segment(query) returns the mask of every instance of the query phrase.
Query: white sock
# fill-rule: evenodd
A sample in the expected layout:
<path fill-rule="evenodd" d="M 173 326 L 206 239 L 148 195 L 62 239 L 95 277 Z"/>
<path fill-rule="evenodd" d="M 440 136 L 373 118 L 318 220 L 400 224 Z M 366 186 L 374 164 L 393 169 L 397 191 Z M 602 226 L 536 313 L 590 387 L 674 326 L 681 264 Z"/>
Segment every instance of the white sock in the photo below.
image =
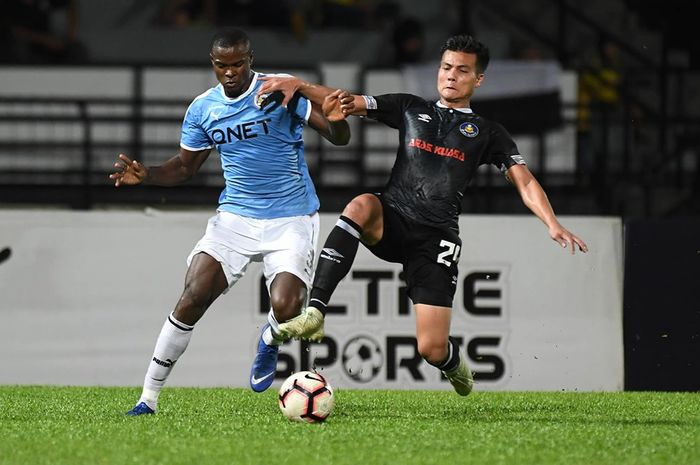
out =
<path fill-rule="evenodd" d="M 266 328 L 262 335 L 263 341 L 268 345 L 280 345 L 285 341 L 279 335 L 279 324 L 277 320 L 271 307 L 268 313 L 268 322 L 270 325 L 270 327 Z"/>
<path fill-rule="evenodd" d="M 176 362 L 184 352 L 191 338 L 193 326 L 188 325 L 178 321 L 171 313 L 166 320 L 158 337 L 155 347 L 153 355 L 148 367 L 144 382 L 143 390 L 139 402 L 144 402 L 155 411 L 159 394 Z"/>

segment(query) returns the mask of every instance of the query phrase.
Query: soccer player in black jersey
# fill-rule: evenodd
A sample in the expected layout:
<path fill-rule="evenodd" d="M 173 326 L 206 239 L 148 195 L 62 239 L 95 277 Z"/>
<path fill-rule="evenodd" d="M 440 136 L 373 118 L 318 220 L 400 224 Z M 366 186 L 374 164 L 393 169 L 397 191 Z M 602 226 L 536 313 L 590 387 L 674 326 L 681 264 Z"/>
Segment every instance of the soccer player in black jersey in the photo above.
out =
<path fill-rule="evenodd" d="M 280 332 L 286 336 L 314 340 L 322 339 L 325 310 L 338 283 L 349 271 L 360 242 L 379 258 L 403 265 L 409 295 L 415 308 L 418 351 L 426 361 L 443 372 L 460 395 L 470 394 L 473 383 L 472 375 L 455 341 L 449 337 L 451 309 L 456 288 L 461 241 L 458 234 L 458 221 L 464 191 L 481 164 L 492 164 L 499 168 L 517 189 L 525 205 L 545 223 L 552 239 L 573 253 L 577 249 L 587 252 L 585 241 L 570 232 L 558 222 L 544 191 L 527 167 L 512 138 L 500 124 L 476 115 L 470 108 L 470 99 L 475 89 L 481 85 L 489 59 L 488 49 L 470 36 L 460 35 L 449 38 L 443 46 L 437 81 L 440 101 L 432 102 L 410 94 L 394 94 L 374 96 L 351 95 L 346 92 L 338 95 L 336 104 L 344 115 L 365 115 L 399 130 L 399 147 L 390 178 L 382 194 L 362 194 L 349 201 L 325 243 L 317 267 L 308 307 L 299 316 L 280 325 Z M 321 100 L 334 90 L 293 79 L 274 78 L 263 84 L 260 92 L 283 91 L 287 100 L 297 91 L 314 101 Z"/>

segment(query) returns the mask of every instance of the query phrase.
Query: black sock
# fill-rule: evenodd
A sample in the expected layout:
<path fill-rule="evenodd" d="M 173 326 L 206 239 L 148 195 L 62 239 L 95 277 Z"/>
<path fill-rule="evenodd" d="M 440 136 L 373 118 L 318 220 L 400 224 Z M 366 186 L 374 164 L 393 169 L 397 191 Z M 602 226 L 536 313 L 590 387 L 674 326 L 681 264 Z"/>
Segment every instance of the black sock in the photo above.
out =
<path fill-rule="evenodd" d="M 328 236 L 321 252 L 316 270 L 309 304 L 317 308 L 325 315 L 330 298 L 338 284 L 349 272 L 357 252 L 361 232 L 361 228 L 347 217 L 341 215 L 332 231 Z"/>
<path fill-rule="evenodd" d="M 444 372 L 448 372 L 454 369 L 459 365 L 460 359 L 459 347 L 453 337 L 449 337 L 448 344 L 448 353 L 446 357 L 442 362 L 435 364 L 428 361 L 428 363 L 436 367 L 440 370 Z"/>

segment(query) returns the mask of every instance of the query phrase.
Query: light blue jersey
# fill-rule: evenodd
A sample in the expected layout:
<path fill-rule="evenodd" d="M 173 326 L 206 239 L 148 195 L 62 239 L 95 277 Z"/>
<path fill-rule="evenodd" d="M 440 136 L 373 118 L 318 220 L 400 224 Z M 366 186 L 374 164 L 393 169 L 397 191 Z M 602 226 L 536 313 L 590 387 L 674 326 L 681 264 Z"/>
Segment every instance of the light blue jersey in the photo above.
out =
<path fill-rule="evenodd" d="M 268 104 L 262 110 L 256 100 L 256 92 L 263 83 L 257 78 L 262 75 L 255 72 L 250 87 L 236 99 L 227 97 L 221 84 L 196 97 L 187 110 L 183 122 L 180 146 L 186 150 L 197 151 L 215 147 L 220 155 L 226 186 L 219 197 L 219 210 L 259 219 L 266 219 L 313 214 L 319 209 L 319 202 L 304 159 L 303 128 L 311 113 L 311 103 L 303 97 L 292 99 L 286 109 L 277 103 Z"/>

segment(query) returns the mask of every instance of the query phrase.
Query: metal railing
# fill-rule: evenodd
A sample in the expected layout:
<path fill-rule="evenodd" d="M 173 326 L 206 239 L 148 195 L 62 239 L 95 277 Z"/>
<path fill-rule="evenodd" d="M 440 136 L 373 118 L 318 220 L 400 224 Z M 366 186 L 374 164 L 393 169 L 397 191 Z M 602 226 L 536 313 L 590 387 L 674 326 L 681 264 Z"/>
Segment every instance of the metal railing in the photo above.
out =
<path fill-rule="evenodd" d="M 0 204 L 56 204 L 85 209 L 104 204 L 213 205 L 223 184 L 220 167 L 211 160 L 205 164 L 197 178 L 183 188 L 167 189 L 153 187 L 116 191 L 107 177 L 119 152 L 125 152 L 147 163 L 156 164 L 176 154 L 178 139 L 165 137 L 153 141 L 143 133 L 151 126 L 160 124 L 177 133 L 189 101 L 180 99 L 132 98 L 1 97 L 0 102 Z M 539 142 L 537 176 L 549 191 L 555 191 L 559 211 L 565 213 L 617 214 L 623 216 L 657 216 L 671 213 L 683 203 L 696 197 L 700 189 L 699 161 L 700 120 L 686 117 L 665 118 L 658 114 L 649 114 L 643 122 L 631 117 L 630 102 L 626 102 L 617 112 L 599 113 L 601 120 L 600 144 L 592 166 L 584 166 L 579 151 L 575 170 L 558 171 L 548 166 L 549 153 L 542 134 L 534 134 Z M 377 167 L 368 163 L 368 153 L 381 153 L 393 160 L 396 144 L 370 144 L 366 136 L 371 124 L 363 120 L 353 137 L 356 141 L 349 147 L 329 147 L 317 137 L 306 137 L 306 147 L 311 173 L 325 209 L 337 210 L 355 193 L 380 188 L 389 175 L 390 162 Z M 468 212 L 521 211 L 516 198 L 497 173 L 484 172 L 467 194 Z M 99 129 L 118 127 L 126 128 L 120 136 L 106 137 Z M 663 207 L 659 207 L 655 197 L 661 189 L 671 196 Z M 563 120 L 563 127 L 574 128 L 577 120 L 570 118 Z M 332 171 L 347 174 L 345 182 L 329 175 Z M 119 109 L 113 113 L 95 110 L 108 107 Z M 499 200 L 500 191 L 514 203 Z M 51 128 L 58 126 L 64 129 L 51 135 Z M 664 135 L 657 130 L 666 127 Z M 55 107 L 57 111 L 41 111 Z"/>

